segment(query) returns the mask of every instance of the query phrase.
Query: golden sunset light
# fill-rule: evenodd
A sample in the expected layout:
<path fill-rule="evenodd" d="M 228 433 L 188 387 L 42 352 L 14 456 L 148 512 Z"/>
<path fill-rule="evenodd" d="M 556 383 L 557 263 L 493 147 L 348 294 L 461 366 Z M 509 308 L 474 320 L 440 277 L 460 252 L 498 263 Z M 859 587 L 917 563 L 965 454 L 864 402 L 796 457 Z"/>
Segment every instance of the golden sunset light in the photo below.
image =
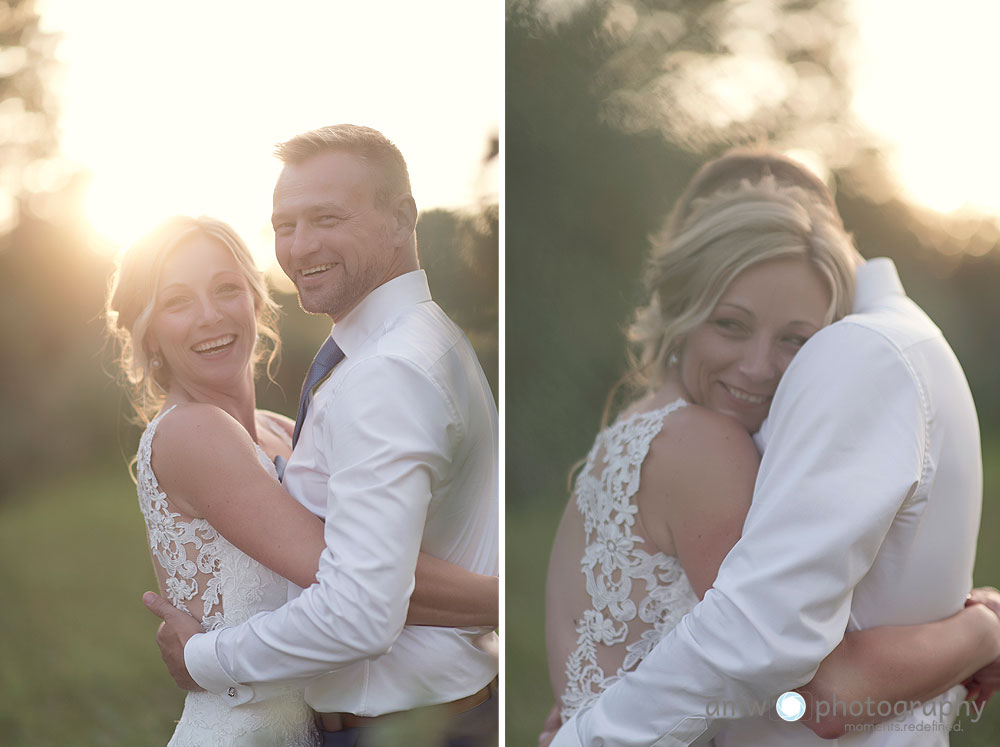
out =
<path fill-rule="evenodd" d="M 62 35 L 57 56 L 60 69 L 53 86 L 59 102 L 61 155 L 90 174 L 85 200 L 88 219 L 111 253 L 169 214 L 211 214 L 231 223 L 248 242 L 263 267 L 272 263 L 271 190 L 280 165 L 271 154 L 272 145 L 306 129 L 341 122 L 366 124 L 381 130 L 407 154 L 415 196 L 420 208 L 472 206 L 497 187 L 482 184 L 481 172 L 489 138 L 499 130 L 500 106 L 496 93 L 501 74 L 501 10 L 489 3 L 444 2 L 384 5 L 364 3 L 288 2 L 267 11 L 232 0 L 204 3 L 188 0 L 164 6 L 113 0 L 94 5 L 65 0 L 47 0 L 39 6 L 44 30 Z"/>
<path fill-rule="evenodd" d="M 963 211 L 1000 215 L 1000 187 L 995 174 L 1000 158 L 1000 141 L 997 137 L 997 123 L 1000 119 L 1000 97 L 996 96 L 996 31 L 1000 26 L 1000 5 L 988 0 L 957 0 L 946 5 L 889 0 L 866 2 L 858 0 L 854 4 L 860 40 L 853 107 L 860 118 L 887 141 L 886 155 L 909 199 L 941 212 Z"/>

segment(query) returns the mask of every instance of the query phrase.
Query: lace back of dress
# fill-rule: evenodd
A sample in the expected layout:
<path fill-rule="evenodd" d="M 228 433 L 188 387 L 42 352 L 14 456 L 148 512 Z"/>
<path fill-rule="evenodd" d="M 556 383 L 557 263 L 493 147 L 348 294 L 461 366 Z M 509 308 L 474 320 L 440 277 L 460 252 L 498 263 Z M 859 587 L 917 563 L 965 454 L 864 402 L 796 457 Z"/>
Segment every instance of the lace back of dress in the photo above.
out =
<path fill-rule="evenodd" d="M 217 531 L 204 519 L 183 519 L 182 514 L 174 511 L 167 495 L 161 490 L 151 464 L 153 441 L 158 423 L 175 407 L 170 407 L 149 423 L 140 441 L 137 457 L 138 498 L 147 529 L 151 553 L 162 574 L 161 579 L 165 596 L 175 606 L 200 618 L 205 629 L 209 630 L 219 626 L 223 618 L 219 573 L 221 538 Z"/>
<path fill-rule="evenodd" d="M 645 550 L 646 540 L 635 532 L 638 509 L 634 499 L 639 489 L 640 470 L 651 443 L 662 428 L 664 417 L 688 403 L 680 399 L 664 407 L 622 419 L 600 433 L 574 486 L 575 503 L 583 518 L 586 546 L 580 565 L 592 606 L 583 611 L 576 628 L 577 645 L 565 664 L 567 684 L 561 699 L 563 720 L 591 701 L 627 671 L 635 667 L 648 652 L 698 601 L 676 557 Z"/>

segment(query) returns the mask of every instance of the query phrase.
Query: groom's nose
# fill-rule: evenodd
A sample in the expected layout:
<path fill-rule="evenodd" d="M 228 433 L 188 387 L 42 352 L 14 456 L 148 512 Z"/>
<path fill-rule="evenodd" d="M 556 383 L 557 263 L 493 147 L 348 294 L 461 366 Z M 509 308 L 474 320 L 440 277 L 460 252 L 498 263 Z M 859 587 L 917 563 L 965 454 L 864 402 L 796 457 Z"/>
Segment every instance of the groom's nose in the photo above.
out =
<path fill-rule="evenodd" d="M 290 257 L 297 258 L 305 257 L 314 252 L 318 244 L 316 232 L 304 221 L 297 225 L 289 246 Z"/>

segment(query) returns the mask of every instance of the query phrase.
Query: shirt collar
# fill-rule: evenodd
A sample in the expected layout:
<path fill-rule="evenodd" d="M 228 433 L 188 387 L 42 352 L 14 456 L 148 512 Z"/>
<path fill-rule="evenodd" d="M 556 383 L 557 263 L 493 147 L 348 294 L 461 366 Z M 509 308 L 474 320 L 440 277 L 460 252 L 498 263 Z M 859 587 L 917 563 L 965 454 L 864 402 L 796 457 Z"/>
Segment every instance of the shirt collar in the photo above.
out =
<path fill-rule="evenodd" d="M 856 273 L 856 285 L 853 312 L 858 313 L 870 310 L 888 295 L 906 296 L 893 261 L 887 258 L 873 258 L 858 267 Z"/>
<path fill-rule="evenodd" d="M 432 300 L 425 271 L 417 270 L 399 276 L 377 287 L 365 297 L 341 320 L 334 325 L 331 335 L 337 344 L 348 357 L 355 353 L 364 342 L 387 322 L 408 307 Z"/>

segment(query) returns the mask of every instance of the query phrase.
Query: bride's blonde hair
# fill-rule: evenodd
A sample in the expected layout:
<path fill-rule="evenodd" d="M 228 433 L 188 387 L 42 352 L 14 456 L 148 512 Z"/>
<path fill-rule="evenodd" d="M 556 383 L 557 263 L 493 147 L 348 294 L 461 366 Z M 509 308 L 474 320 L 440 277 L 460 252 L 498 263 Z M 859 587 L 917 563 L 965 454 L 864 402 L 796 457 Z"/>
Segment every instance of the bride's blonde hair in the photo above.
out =
<path fill-rule="evenodd" d="M 696 174 L 667 219 L 661 231 L 650 239 L 652 246 L 642 278 L 646 301 L 637 308 L 627 330 L 629 369 L 609 395 L 603 420 L 607 423 L 614 400 L 624 384 L 632 398 L 657 389 L 671 364 L 682 351 L 685 336 L 707 319 L 730 283 L 743 271 L 761 262 L 790 257 L 804 257 L 825 281 L 832 295 L 825 323 L 829 323 L 849 313 L 853 303 L 856 264 L 861 260 L 850 235 L 846 232 L 829 190 L 817 177 L 795 162 L 773 152 L 736 150 L 706 164 Z"/>
<path fill-rule="evenodd" d="M 116 345 L 116 357 L 130 401 L 141 423 L 148 423 L 162 405 L 170 375 L 166 362 L 159 369 L 153 366 L 148 334 L 157 300 L 157 291 L 163 265 L 173 251 L 196 236 L 204 236 L 217 242 L 232 254 L 249 286 L 256 311 L 258 336 L 252 362 L 255 367 L 266 355 L 269 378 L 280 353 L 280 339 L 276 328 L 279 308 L 272 299 L 262 272 L 258 269 L 248 248 L 232 227 L 214 218 L 177 216 L 167 219 L 119 256 L 108 289 L 105 308 L 106 329 Z"/>

